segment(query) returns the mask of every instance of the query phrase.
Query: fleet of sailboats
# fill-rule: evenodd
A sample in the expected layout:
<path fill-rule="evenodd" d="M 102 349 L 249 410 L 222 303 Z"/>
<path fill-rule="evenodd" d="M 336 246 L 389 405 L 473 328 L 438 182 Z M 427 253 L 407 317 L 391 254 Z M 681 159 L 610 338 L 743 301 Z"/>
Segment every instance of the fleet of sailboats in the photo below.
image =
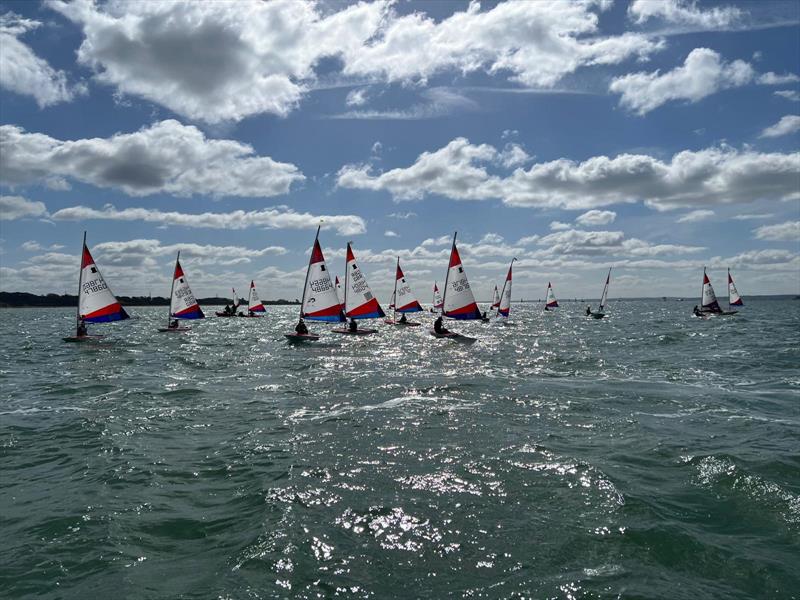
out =
<path fill-rule="evenodd" d="M 348 326 L 330 330 L 340 334 L 365 335 L 376 333 L 378 329 L 358 328 L 357 320 L 385 318 L 385 314 L 357 263 L 351 242 L 346 247 L 344 286 L 336 276 L 332 282 L 319 240 L 320 227 L 318 227 L 309 259 L 300 307 L 300 318 L 294 333 L 286 333 L 286 337 L 295 341 L 313 341 L 319 339 L 319 335 L 309 332 L 304 320 L 337 323 L 350 321 Z M 85 326 L 89 323 L 102 323 L 128 319 L 129 315 L 114 296 L 99 270 L 87 246 L 84 232 L 79 275 L 76 335 L 65 337 L 66 342 L 98 340 L 103 335 L 89 335 Z M 447 330 L 442 323 L 444 318 L 456 320 L 484 320 L 469 283 L 457 246 L 457 233 L 454 234 L 443 290 L 434 281 L 431 312 L 440 314 L 430 332 L 435 337 L 474 342 L 476 338 Z M 180 320 L 196 320 L 206 318 L 188 283 L 177 252 L 170 293 L 167 325 L 158 330 L 162 332 L 190 331 L 190 327 L 179 325 Z M 418 326 L 422 323 L 408 321 L 406 314 L 424 311 L 396 257 L 394 287 L 389 306 L 393 315 L 384 322 L 391 325 Z M 694 314 L 704 318 L 715 315 L 732 315 L 744 304 L 728 268 L 728 311 L 721 308 L 707 272 L 704 266 L 700 307 L 695 307 Z M 495 322 L 508 324 L 511 308 L 514 257 L 509 265 L 503 286 L 500 290 L 494 285 L 491 309 L 496 309 Z M 266 309 L 257 292 L 255 282 L 251 279 L 246 314 L 239 312 L 238 316 L 258 317 L 266 315 Z M 586 315 L 598 319 L 606 317 L 611 271 L 609 267 L 597 311 L 586 308 Z M 552 284 L 548 282 L 544 311 L 550 312 L 559 307 Z M 235 316 L 240 300 L 232 288 L 233 309 L 215 313 L 222 317 Z"/>

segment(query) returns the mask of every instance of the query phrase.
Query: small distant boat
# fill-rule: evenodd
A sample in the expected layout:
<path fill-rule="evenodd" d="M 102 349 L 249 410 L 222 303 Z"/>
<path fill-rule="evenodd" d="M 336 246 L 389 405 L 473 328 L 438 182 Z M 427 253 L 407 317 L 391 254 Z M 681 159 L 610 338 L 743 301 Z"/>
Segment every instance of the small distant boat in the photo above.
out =
<path fill-rule="evenodd" d="M 78 296 L 78 302 L 76 320 L 76 335 L 62 338 L 67 342 L 85 342 L 96 341 L 102 338 L 102 335 L 89 335 L 86 330 L 86 323 L 102 323 L 130 319 L 129 315 L 117 300 L 113 293 L 106 283 L 86 245 L 86 232 L 84 232 L 81 257 L 81 265 L 79 273 Z"/>
<path fill-rule="evenodd" d="M 187 320 L 202 319 L 205 317 L 190 288 L 180 263 L 180 250 L 177 255 L 176 260 L 170 296 L 170 304 L 168 314 L 168 323 L 166 328 L 159 328 L 158 332 L 184 332 L 192 329 L 188 327 L 182 327 L 178 325 L 178 320 Z"/>
<path fill-rule="evenodd" d="M 743 300 L 739 294 L 732 277 L 729 268 L 727 273 L 728 279 L 729 305 L 729 310 L 731 306 L 743 306 Z"/>
<path fill-rule="evenodd" d="M 716 295 L 710 280 L 704 266 L 703 277 L 703 282 L 701 296 L 701 305 L 699 310 L 694 313 L 700 316 L 728 316 L 738 313 L 735 310 L 723 311 L 719 305 Z M 736 296 L 739 296 L 737 291 Z"/>
<path fill-rule="evenodd" d="M 605 317 L 605 308 L 607 303 L 608 293 L 610 282 L 610 277 L 611 269 L 610 267 L 607 276 L 601 296 L 599 307 L 597 312 L 591 311 L 590 307 L 587 307 L 586 315 L 592 317 L 596 319 L 601 319 Z"/>
<path fill-rule="evenodd" d="M 358 329 L 356 325 L 356 319 L 384 318 L 386 315 L 373 295 L 366 279 L 357 265 L 350 241 L 348 242 L 346 252 L 346 264 L 344 292 L 345 317 L 350 318 L 352 323 L 346 328 L 333 329 L 332 332 L 349 335 L 365 335 L 376 333 L 376 329 Z"/>
<path fill-rule="evenodd" d="M 231 304 L 232 308 L 230 312 L 224 311 L 215 311 L 215 315 L 218 317 L 233 317 L 237 316 L 237 311 L 239 304 L 238 298 L 234 288 L 232 288 L 232 297 L 233 299 Z M 227 304 L 226 307 L 227 310 Z"/>
<path fill-rule="evenodd" d="M 502 290 L 500 294 L 500 299 L 496 316 L 500 323 L 508 324 L 507 320 L 510 314 L 512 283 L 512 273 L 513 263 L 518 259 L 512 258 Z"/>
<path fill-rule="evenodd" d="M 493 292 L 492 302 L 491 306 L 491 310 L 495 311 L 499 308 L 500 304 L 500 296 L 497 285 L 495 284 Z"/>
<path fill-rule="evenodd" d="M 238 316 L 243 317 L 256 318 L 265 316 L 266 311 L 265 308 L 260 300 L 253 280 L 251 281 L 248 299 L 248 310 L 247 314 L 240 313 Z"/>
<path fill-rule="evenodd" d="M 559 307 L 558 303 L 554 294 L 554 291 L 550 282 L 548 282 L 544 311 L 549 312 L 554 309 Z"/>
<path fill-rule="evenodd" d="M 398 256 L 396 266 L 395 286 L 390 307 L 393 311 L 393 315 L 392 319 L 386 319 L 385 323 L 392 325 L 405 326 L 421 326 L 419 322 L 406 321 L 404 314 L 408 313 L 419 312 L 423 310 L 406 279 L 400 265 Z M 396 319 L 399 311 L 403 316 L 400 320 Z"/>
<path fill-rule="evenodd" d="M 456 244 L 457 231 L 453 239 L 448 270 L 444 288 L 442 316 L 459 320 L 481 320 L 483 317 L 478 307 L 464 270 Z M 438 332 L 435 328 L 429 332 L 435 337 L 456 340 L 473 343 L 477 339 L 443 329 Z"/>
<path fill-rule="evenodd" d="M 338 276 L 335 276 L 335 289 L 338 299 L 340 299 L 340 304 L 342 312 L 346 311 L 344 305 L 341 300 L 344 296 L 342 287 Z"/>
<path fill-rule="evenodd" d="M 345 322 L 345 317 L 334 286 L 331 280 L 324 256 L 319 243 L 319 235 L 320 227 L 318 227 L 309 262 L 305 279 L 300 309 L 300 319 L 314 320 L 329 322 Z M 319 339 L 318 335 L 306 331 L 305 333 L 295 332 L 284 334 L 288 340 L 295 342 L 315 341 Z"/>
<path fill-rule="evenodd" d="M 433 307 L 431 312 L 441 312 L 443 308 L 443 301 L 441 293 L 439 289 L 436 281 L 435 280 L 433 291 Z"/>

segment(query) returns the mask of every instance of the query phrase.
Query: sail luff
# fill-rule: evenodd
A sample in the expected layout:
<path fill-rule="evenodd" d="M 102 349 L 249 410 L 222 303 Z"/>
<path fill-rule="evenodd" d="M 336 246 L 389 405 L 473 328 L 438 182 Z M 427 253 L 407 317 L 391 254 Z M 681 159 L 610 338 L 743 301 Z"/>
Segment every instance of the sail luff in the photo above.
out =
<path fill-rule="evenodd" d="M 86 231 L 84 231 L 83 238 L 81 253 L 81 264 L 79 270 L 79 276 L 77 298 L 76 321 L 76 326 L 80 325 L 81 319 L 80 309 L 81 293 L 82 284 L 83 268 L 83 260 L 84 250 L 86 247 Z"/>
<path fill-rule="evenodd" d="M 176 257 L 176 262 L 174 267 L 168 306 L 168 315 L 167 326 L 169 326 L 172 316 L 172 303 L 174 295 L 175 272 L 176 272 L 179 262 L 180 250 L 179 250 Z"/>

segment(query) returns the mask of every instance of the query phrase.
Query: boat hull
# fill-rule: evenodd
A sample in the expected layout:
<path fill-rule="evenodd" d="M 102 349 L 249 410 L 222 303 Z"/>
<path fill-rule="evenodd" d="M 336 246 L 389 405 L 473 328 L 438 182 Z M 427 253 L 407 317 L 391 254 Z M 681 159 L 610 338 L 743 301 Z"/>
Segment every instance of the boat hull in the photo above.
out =
<path fill-rule="evenodd" d="M 283 335 L 292 342 L 298 343 L 307 342 L 318 341 L 321 337 L 319 335 L 310 333 L 306 334 L 292 333 L 287 333 Z"/>
<path fill-rule="evenodd" d="M 455 341 L 462 343 L 473 343 L 477 341 L 477 338 L 472 337 L 461 334 L 455 332 L 439 333 L 434 330 L 430 330 L 429 333 L 434 337 L 440 339 L 447 339 Z"/>
<path fill-rule="evenodd" d="M 421 326 L 421 323 L 417 322 L 413 322 L 409 321 L 404 323 L 398 321 L 394 321 L 390 319 L 387 319 L 383 322 L 389 325 L 404 326 L 410 327 Z"/>
<path fill-rule="evenodd" d="M 331 331 L 334 333 L 346 335 L 370 335 L 378 332 L 376 329 L 368 329 L 360 328 L 356 331 L 352 331 L 348 329 L 341 328 L 339 329 L 332 329 Z"/>
<path fill-rule="evenodd" d="M 85 335 L 83 336 L 70 336 L 62 338 L 64 341 L 70 343 L 87 343 L 96 342 L 104 338 L 104 335 Z"/>
<path fill-rule="evenodd" d="M 191 331 L 191 327 L 178 327 L 176 328 L 158 328 L 158 331 L 160 332 L 173 333 L 171 332 L 178 333 Z"/>

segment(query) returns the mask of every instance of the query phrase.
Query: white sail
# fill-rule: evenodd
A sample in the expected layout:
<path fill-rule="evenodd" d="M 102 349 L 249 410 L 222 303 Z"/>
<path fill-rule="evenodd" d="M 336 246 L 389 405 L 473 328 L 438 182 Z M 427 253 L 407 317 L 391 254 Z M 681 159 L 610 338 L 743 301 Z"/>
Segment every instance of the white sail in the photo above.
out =
<path fill-rule="evenodd" d="M 603 312 L 607 303 L 609 286 L 610 284 L 610 277 L 611 269 L 610 267 L 607 277 L 601 296 L 599 307 L 599 312 Z"/>
<path fill-rule="evenodd" d="M 301 306 L 301 318 L 313 320 L 341 322 L 345 320 L 336 290 L 331 279 L 318 239 L 319 232 L 318 228 L 307 271 Z"/>
<path fill-rule="evenodd" d="M 497 316 L 507 318 L 510 313 L 512 282 L 512 271 L 513 263 L 516 259 L 515 257 L 511 262 L 503 288 L 500 295 L 500 303 L 499 303 Z"/>
<path fill-rule="evenodd" d="M 78 313 L 79 319 L 89 322 L 106 322 L 126 319 L 130 317 L 117 300 L 113 293 L 106 283 L 85 243 L 85 238 L 82 252 L 81 271 L 79 281 L 79 292 Z"/>
<path fill-rule="evenodd" d="M 248 302 L 248 312 L 265 312 L 265 308 L 260 300 L 253 280 L 251 282 L 249 295 Z"/>
<path fill-rule="evenodd" d="M 422 311 L 422 307 L 417 300 L 400 266 L 398 257 L 396 269 L 395 292 L 392 299 L 393 307 L 396 312 L 406 313 Z"/>
<path fill-rule="evenodd" d="M 546 300 L 546 306 L 548 309 L 553 308 L 558 308 L 558 303 L 554 294 L 554 291 L 550 282 L 548 284 Z"/>
<path fill-rule="evenodd" d="M 710 280 L 707 275 L 705 268 L 704 270 L 701 305 L 703 310 L 713 312 L 721 312 L 721 309 L 718 303 L 717 298 Z"/>
<path fill-rule="evenodd" d="M 179 251 L 176 261 L 174 272 L 170 305 L 170 318 L 185 319 L 200 319 L 205 317 L 197 302 L 187 281 L 179 260 L 180 253 Z"/>
<path fill-rule="evenodd" d="M 734 306 L 743 306 L 743 300 L 739 294 L 732 277 L 730 273 L 730 269 L 728 269 L 728 281 L 729 301 L 729 305 Z"/>
<path fill-rule="evenodd" d="M 445 283 L 443 305 L 443 314 L 448 317 L 461 320 L 481 319 L 482 317 L 471 289 L 456 246 L 456 236 L 455 233 L 452 246 L 448 271 Z"/>
<path fill-rule="evenodd" d="M 356 262 L 350 243 L 348 242 L 346 256 L 345 293 L 345 316 L 359 319 L 384 317 L 386 315 L 373 295 L 367 281 Z"/>
<path fill-rule="evenodd" d="M 492 309 L 496 309 L 499 308 L 500 304 L 500 296 L 497 285 L 494 286 L 493 297 L 491 307 Z"/>
<path fill-rule="evenodd" d="M 440 291 L 436 282 L 435 281 L 433 292 L 433 309 L 441 311 L 443 304 L 443 299 Z"/>

